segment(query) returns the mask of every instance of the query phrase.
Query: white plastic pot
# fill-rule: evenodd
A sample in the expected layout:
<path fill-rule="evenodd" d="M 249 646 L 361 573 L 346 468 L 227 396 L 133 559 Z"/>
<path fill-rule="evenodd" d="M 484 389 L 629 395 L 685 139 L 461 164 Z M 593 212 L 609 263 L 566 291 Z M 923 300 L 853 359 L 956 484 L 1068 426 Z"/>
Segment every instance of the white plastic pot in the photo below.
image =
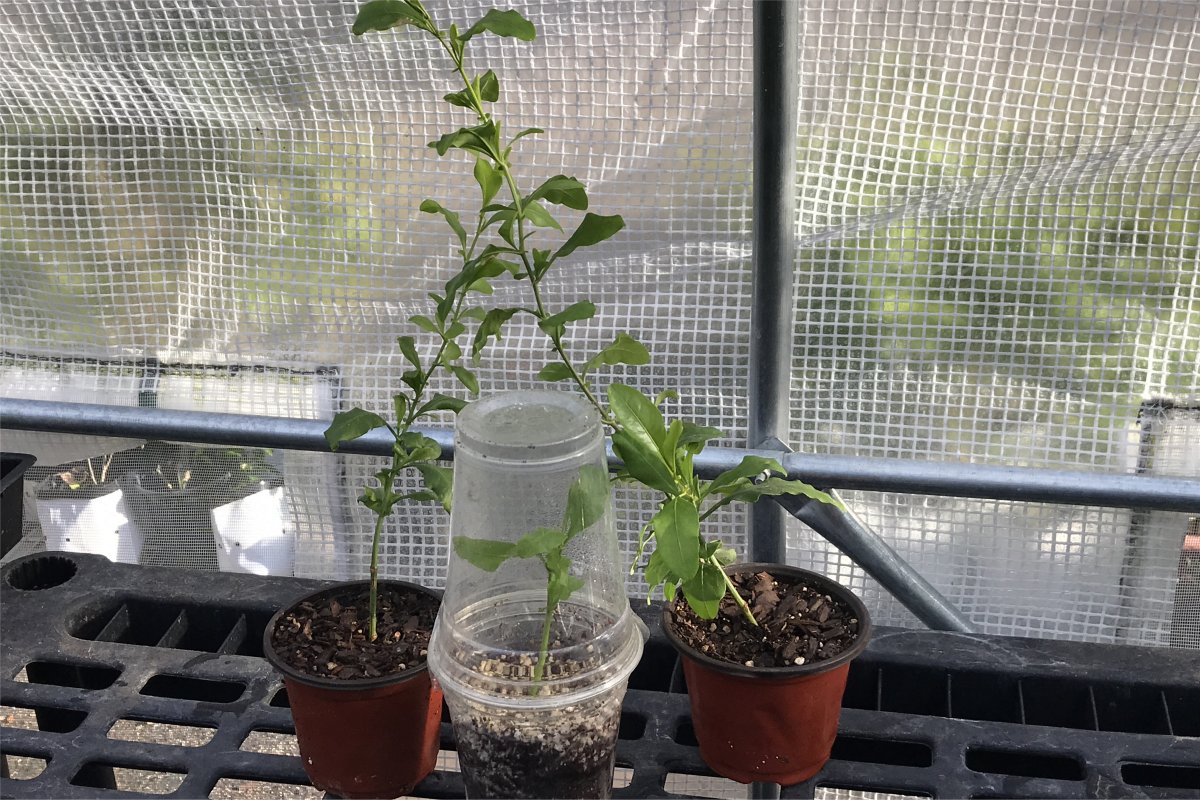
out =
<path fill-rule="evenodd" d="M 218 563 L 221 571 L 261 575 L 293 575 L 295 560 L 295 541 L 285 523 L 285 499 L 283 487 L 262 489 L 238 500 L 212 508 L 211 517 Z"/>
<path fill-rule="evenodd" d="M 143 535 L 134 521 L 130 518 L 123 491 L 115 485 L 112 491 L 96 496 L 37 498 L 37 516 L 45 537 L 47 550 L 97 554 L 119 563 L 138 563 L 143 543 Z"/>

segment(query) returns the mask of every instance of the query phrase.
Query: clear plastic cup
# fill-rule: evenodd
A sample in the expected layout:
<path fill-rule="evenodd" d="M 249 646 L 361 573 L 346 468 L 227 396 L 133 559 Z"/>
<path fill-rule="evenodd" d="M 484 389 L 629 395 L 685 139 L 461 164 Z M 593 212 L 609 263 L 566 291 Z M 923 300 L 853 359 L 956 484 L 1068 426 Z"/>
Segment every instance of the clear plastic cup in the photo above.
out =
<path fill-rule="evenodd" d="M 522 392 L 488 397 L 460 411 L 456 432 L 455 489 L 451 523 L 452 546 L 446 590 L 429 651 L 429 667 L 445 694 L 453 721 L 467 792 L 472 797 L 609 797 L 620 710 L 629 674 L 639 661 L 644 639 L 626 598 L 609 493 L 603 433 L 597 413 L 576 396 L 557 392 Z M 557 603 L 547 625 L 548 572 L 542 554 L 497 559 L 480 566 L 478 552 L 503 553 L 529 534 L 546 530 L 574 531 L 559 553 L 567 558 L 573 591 Z M 580 529 L 573 530 L 568 514 L 572 491 L 595 483 L 599 474 L 599 490 Z M 474 551 L 464 551 L 458 536 L 474 541 Z"/>

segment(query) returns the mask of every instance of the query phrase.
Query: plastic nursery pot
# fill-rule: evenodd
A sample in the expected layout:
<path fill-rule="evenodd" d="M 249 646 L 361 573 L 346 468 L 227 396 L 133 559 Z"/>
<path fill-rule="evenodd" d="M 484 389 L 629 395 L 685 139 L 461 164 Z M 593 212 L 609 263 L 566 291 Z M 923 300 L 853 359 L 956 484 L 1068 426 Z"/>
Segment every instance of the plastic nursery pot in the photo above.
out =
<path fill-rule="evenodd" d="M 5 554 L 22 539 L 23 507 L 23 475 L 35 461 L 35 457 L 29 454 L 0 452 L 0 557 Z"/>
<path fill-rule="evenodd" d="M 276 613 L 266 625 L 263 641 L 264 657 L 283 675 L 304 769 L 315 787 L 343 798 L 375 798 L 404 796 L 433 771 L 438 756 L 442 695 L 424 664 L 384 677 L 342 680 L 306 675 L 284 661 L 271 640 L 278 621 L 289 611 L 304 602 L 317 602 L 361 588 L 365 598 L 366 581 L 339 583 L 303 597 Z M 408 582 L 380 580 L 379 587 L 415 592 L 437 598 L 436 592 Z"/>
<path fill-rule="evenodd" d="M 285 520 L 285 488 L 267 481 L 260 481 L 244 489 L 241 496 L 211 510 L 210 514 L 218 564 L 220 571 L 264 575 L 290 575 L 294 572 L 295 552 L 295 540 Z"/>
<path fill-rule="evenodd" d="M 689 695 L 693 724 L 702 759 L 719 775 L 743 783 L 759 781 L 791 786 L 815 776 L 829 759 L 838 726 L 842 700 L 851 661 L 865 649 L 872 629 L 865 605 L 851 591 L 820 574 L 780 564 L 752 563 L 732 565 L 725 570 L 730 574 L 767 571 L 779 579 L 794 579 L 848 606 L 859 621 L 858 638 L 850 648 L 831 659 L 796 666 L 763 668 L 734 664 L 709 657 L 686 644 L 674 629 L 670 607 L 664 610 L 662 628 L 680 654 Z"/>
<path fill-rule="evenodd" d="M 74 490 L 67 488 L 57 476 L 50 476 L 37 487 L 36 494 L 36 511 L 48 550 L 96 554 L 118 563 L 139 563 L 144 541 L 143 532 L 132 516 L 128 498 L 119 482 L 115 481 L 83 485 Z"/>
<path fill-rule="evenodd" d="M 430 645 L 429 666 L 446 695 L 468 797 L 606 798 L 610 797 L 621 706 L 629 675 L 640 658 L 644 639 L 626 598 L 612 515 L 602 431 L 595 411 L 571 394 L 551 392 L 524 392 L 488 397 L 460 411 L 456 426 L 455 501 L 451 517 L 452 549 L 444 598 Z M 569 560 L 569 595 L 551 604 L 546 561 L 556 562 L 559 554 Z M 539 541 L 556 542 L 554 531 L 565 532 L 557 555 L 518 545 L 534 532 Z M 580 510 L 578 491 L 588 485 L 594 502 L 576 525 L 570 525 L 568 509 Z M 480 561 L 480 552 L 500 554 L 500 559 Z"/>

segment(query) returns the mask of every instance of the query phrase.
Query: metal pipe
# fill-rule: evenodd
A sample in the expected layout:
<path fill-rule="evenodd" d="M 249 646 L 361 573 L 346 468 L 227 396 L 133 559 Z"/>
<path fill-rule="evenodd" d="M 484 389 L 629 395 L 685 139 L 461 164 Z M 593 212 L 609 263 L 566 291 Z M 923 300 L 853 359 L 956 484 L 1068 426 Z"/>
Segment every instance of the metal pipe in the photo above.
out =
<path fill-rule="evenodd" d="M 860 566 L 930 629 L 968 633 L 977 632 L 972 623 L 915 569 L 905 561 L 881 538 L 850 512 L 844 512 L 831 505 L 794 496 L 773 497 L 777 504 L 810 527 Z"/>
<path fill-rule="evenodd" d="M 776 450 L 723 448 L 709 447 L 695 459 L 700 476 L 710 478 L 738 464 L 747 454 L 778 458 L 789 475 L 823 487 L 929 495 L 1114 507 L 1141 507 L 1200 514 L 1200 480 L 953 463 L 794 454 L 781 454 Z M 0 398 L 0 428 L 128 438 L 177 440 L 196 443 L 330 452 L 323 435 L 329 421 L 160 409 Z M 339 453 L 388 456 L 393 442 L 387 431 L 375 431 L 358 440 L 343 444 Z M 453 457 L 453 435 L 449 429 L 419 429 L 439 443 L 446 458 Z"/>
<path fill-rule="evenodd" d="M 786 440 L 788 430 L 790 365 L 793 319 L 792 291 L 795 254 L 795 147 L 799 78 L 797 50 L 799 38 L 799 4 L 786 0 L 767 0 L 753 4 L 754 69 L 753 112 L 753 253 L 751 295 L 751 333 L 749 362 L 748 445 L 761 447 L 774 440 Z M 751 511 L 750 548 L 755 561 L 785 562 L 785 515 L 773 504 L 756 504 Z"/>

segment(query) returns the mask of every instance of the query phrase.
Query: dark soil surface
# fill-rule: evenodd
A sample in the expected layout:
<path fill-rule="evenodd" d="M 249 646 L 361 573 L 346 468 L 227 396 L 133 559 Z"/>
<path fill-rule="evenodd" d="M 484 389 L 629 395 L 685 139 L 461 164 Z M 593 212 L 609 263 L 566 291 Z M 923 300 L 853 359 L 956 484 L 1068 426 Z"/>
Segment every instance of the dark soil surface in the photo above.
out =
<path fill-rule="evenodd" d="M 730 577 L 761 626 L 756 628 L 746 619 L 732 598 L 728 595 L 722 600 L 717 618 L 712 620 L 700 619 L 688 605 L 680 600 L 671 610 L 675 630 L 682 640 L 700 652 L 721 661 L 755 667 L 786 667 L 825 660 L 836 656 L 853 646 L 859 634 L 859 622 L 848 605 L 786 577 L 779 579 L 766 572 L 745 572 Z"/>
<path fill-rule="evenodd" d="M 272 645 L 283 661 L 301 672 L 318 677 L 346 680 L 381 677 L 403 671 L 426 662 L 429 640 L 438 608 L 438 601 L 431 596 L 380 586 L 378 601 L 377 639 L 373 642 L 367 640 L 368 610 L 367 587 L 363 585 L 334 596 L 300 603 L 280 617 L 272 636 Z"/>
<path fill-rule="evenodd" d="M 475 798 L 609 798 L 611 794 L 618 720 L 581 719 L 578 715 L 565 710 L 559 724 L 548 724 L 538 733 L 514 729 L 507 720 L 476 717 L 457 727 L 457 744 L 467 796 Z"/>

